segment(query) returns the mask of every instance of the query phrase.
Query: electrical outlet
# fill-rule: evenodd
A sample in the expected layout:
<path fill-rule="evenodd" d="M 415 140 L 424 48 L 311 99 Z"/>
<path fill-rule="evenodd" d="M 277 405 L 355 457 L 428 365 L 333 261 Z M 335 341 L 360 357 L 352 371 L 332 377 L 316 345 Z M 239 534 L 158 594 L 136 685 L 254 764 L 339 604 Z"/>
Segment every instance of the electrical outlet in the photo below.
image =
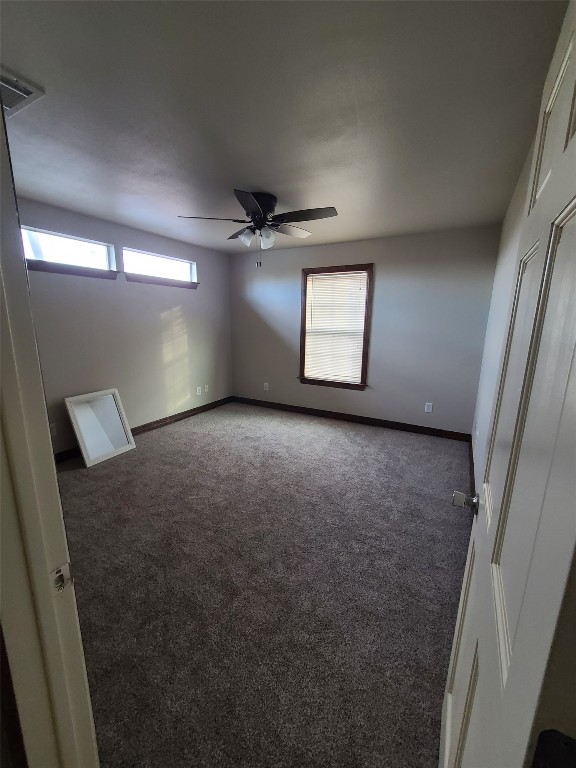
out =
<path fill-rule="evenodd" d="M 433 409 L 433 403 L 426 403 L 425 406 L 425 412 L 427 413 L 431 413 Z"/>
<path fill-rule="evenodd" d="M 202 387 L 200 386 L 199 385 L 196 389 L 197 394 L 199 397 L 202 393 Z"/>
<path fill-rule="evenodd" d="M 269 390 L 269 384 L 268 382 L 264 382 L 264 390 L 267 391 Z"/>
<path fill-rule="evenodd" d="M 52 437 L 55 437 L 57 434 L 57 427 L 55 422 L 50 422 L 49 425 L 50 433 Z"/>
<path fill-rule="evenodd" d="M 207 383 L 204 387 L 204 391 L 206 394 L 209 390 L 209 386 Z"/>

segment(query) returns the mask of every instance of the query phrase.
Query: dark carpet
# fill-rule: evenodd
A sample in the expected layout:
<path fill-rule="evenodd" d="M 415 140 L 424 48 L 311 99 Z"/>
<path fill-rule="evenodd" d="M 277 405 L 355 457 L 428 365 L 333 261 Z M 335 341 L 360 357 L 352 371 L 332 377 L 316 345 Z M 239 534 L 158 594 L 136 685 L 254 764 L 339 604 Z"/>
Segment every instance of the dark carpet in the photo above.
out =
<path fill-rule="evenodd" d="M 137 449 L 89 469 L 62 466 L 59 479 L 72 560 L 102 768 L 214 767 L 279 768 L 436 768 L 443 692 L 471 522 L 470 516 L 451 506 L 451 490 L 469 488 L 468 444 L 451 440 L 232 404 L 136 437 Z"/>

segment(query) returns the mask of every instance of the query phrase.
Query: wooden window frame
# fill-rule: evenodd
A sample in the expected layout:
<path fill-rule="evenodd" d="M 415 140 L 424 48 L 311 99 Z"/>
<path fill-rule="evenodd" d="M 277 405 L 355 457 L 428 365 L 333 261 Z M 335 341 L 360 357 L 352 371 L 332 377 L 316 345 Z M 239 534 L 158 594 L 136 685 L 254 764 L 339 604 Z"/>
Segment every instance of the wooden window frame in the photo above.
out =
<path fill-rule="evenodd" d="M 365 264 L 310 268 L 303 268 L 302 273 L 301 302 L 300 360 L 299 379 L 301 383 L 306 384 L 364 391 L 367 386 L 367 375 L 373 300 L 373 277 L 374 267 L 373 263 Z M 304 374 L 305 366 L 306 318 L 307 283 L 308 274 L 319 274 L 342 273 L 345 272 L 367 272 L 367 284 L 363 341 L 361 373 L 361 383 L 351 383 L 328 380 L 307 378 Z"/>

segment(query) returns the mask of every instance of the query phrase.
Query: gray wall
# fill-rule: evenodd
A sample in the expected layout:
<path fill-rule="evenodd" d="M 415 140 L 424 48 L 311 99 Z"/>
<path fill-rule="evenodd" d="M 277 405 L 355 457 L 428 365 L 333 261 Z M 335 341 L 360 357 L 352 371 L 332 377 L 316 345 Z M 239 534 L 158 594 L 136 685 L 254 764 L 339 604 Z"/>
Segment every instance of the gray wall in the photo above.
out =
<path fill-rule="evenodd" d="M 74 446 L 75 442 L 63 404 L 63 397 L 117 386 L 130 423 L 134 427 L 232 394 L 465 432 L 471 431 L 499 234 L 497 225 L 341 244 L 262 252 L 263 267 L 255 268 L 255 253 L 226 255 L 31 201 L 20 200 L 21 224 L 112 243 L 118 252 L 122 245 L 197 261 L 199 286 L 198 291 L 127 282 L 122 274 L 114 281 L 36 272 L 30 273 L 32 303 L 55 451 Z M 301 268 L 307 267 L 374 262 L 375 266 L 374 306 L 367 389 L 363 392 L 305 385 L 298 382 Z M 433 413 L 424 414 L 424 402 L 434 402 Z M 485 407 L 477 421 L 477 430 L 482 431 Z M 202 396 L 196 396 L 196 386 L 203 386 Z M 230 307 L 232 311 L 232 345 L 230 337 Z"/>
<path fill-rule="evenodd" d="M 223 254 L 27 200 L 19 200 L 21 224 L 114 244 L 118 253 L 122 246 L 193 260 L 197 264 L 199 287 L 195 290 L 127 282 L 123 273 L 115 281 L 37 272 L 29 272 L 32 305 L 50 421 L 53 425 L 54 451 L 64 450 L 76 444 L 63 403 L 65 397 L 108 388 L 118 388 L 131 427 L 135 427 L 230 395 L 230 370 L 229 257 Z M 202 386 L 202 396 L 196 394 L 196 386 Z"/>
<path fill-rule="evenodd" d="M 532 149 L 526 161 L 512 198 L 503 224 L 490 306 L 479 384 L 473 431 L 473 447 L 475 468 L 476 488 L 480 488 L 484 475 L 491 424 L 495 402 L 513 298 L 520 255 L 518 251 L 522 221 L 526 214 L 529 178 L 532 156 Z"/>
<path fill-rule="evenodd" d="M 256 253 L 231 256 L 233 378 L 232 390 L 235 395 L 368 416 L 407 423 L 471 433 L 500 228 L 496 225 L 349 243 L 262 252 L 262 268 L 255 268 Z M 304 267 L 330 266 L 373 262 L 375 266 L 374 302 L 367 389 L 363 392 L 301 384 L 298 379 L 300 323 L 301 271 Z M 435 403 L 431 415 L 424 412 L 425 401 Z M 269 381 L 270 389 L 264 392 L 263 383 Z"/>

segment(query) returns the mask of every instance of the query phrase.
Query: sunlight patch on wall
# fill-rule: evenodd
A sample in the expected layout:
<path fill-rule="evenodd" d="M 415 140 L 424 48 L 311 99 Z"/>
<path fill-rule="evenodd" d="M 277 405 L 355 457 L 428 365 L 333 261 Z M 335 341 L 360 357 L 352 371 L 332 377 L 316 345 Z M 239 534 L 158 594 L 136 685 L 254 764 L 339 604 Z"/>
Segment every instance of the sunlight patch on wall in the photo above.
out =
<path fill-rule="evenodd" d="M 190 375 L 188 331 L 182 311 L 182 307 L 178 306 L 161 314 L 162 326 L 162 359 L 167 411 L 170 415 L 192 407 L 192 389 Z"/>

